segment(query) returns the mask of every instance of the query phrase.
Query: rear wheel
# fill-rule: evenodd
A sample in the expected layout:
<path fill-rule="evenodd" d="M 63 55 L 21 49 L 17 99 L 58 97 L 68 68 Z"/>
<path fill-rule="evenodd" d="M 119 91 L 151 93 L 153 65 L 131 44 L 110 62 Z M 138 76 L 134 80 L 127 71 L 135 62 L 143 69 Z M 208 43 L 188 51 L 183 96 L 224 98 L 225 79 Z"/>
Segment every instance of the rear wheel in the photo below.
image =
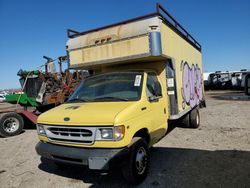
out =
<path fill-rule="evenodd" d="M 22 116 L 14 112 L 10 112 L 12 113 L 7 113 L 1 114 L 0 119 L 0 136 L 4 137 L 13 136 L 19 134 L 20 134 L 23 129 L 24 123 Z"/>
<path fill-rule="evenodd" d="M 147 142 L 143 139 L 141 138 L 138 140 L 131 146 L 129 156 L 129 161 L 123 166 L 122 171 L 124 177 L 129 183 L 134 184 L 138 184 L 142 182 L 146 177 L 148 172 L 149 164 L 149 151 Z"/>
<path fill-rule="evenodd" d="M 181 127 L 185 128 L 189 128 L 190 126 L 190 114 L 189 113 L 187 114 L 183 117 L 182 116 L 181 123 Z"/>
<path fill-rule="evenodd" d="M 198 108 L 193 109 L 190 113 L 190 128 L 198 128 L 200 125 L 200 117 Z"/>

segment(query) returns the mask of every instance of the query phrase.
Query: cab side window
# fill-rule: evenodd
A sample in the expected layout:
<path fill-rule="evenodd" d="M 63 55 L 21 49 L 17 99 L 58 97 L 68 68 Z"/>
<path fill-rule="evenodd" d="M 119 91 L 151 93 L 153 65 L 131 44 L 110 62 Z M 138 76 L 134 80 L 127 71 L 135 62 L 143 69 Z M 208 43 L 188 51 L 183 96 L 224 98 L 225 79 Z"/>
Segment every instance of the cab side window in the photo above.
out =
<path fill-rule="evenodd" d="M 149 74 L 148 72 L 147 81 L 147 85 L 146 83 L 147 87 L 147 89 L 146 93 L 147 91 L 147 96 L 150 97 L 158 95 L 155 93 L 157 93 L 156 90 L 156 83 L 160 83 L 159 82 L 155 73 L 154 72 L 150 72 Z"/>

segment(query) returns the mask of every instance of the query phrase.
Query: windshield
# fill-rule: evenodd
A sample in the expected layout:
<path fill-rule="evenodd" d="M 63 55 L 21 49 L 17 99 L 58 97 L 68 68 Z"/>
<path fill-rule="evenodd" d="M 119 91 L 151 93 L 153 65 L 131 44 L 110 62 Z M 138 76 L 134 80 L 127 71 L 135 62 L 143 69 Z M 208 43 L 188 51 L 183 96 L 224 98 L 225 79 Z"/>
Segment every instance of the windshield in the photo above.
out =
<path fill-rule="evenodd" d="M 67 102 L 83 102 L 104 101 L 132 101 L 139 100 L 141 96 L 142 85 L 143 81 L 143 72 L 120 72 L 118 73 L 108 73 L 90 77 L 83 81 L 77 89 L 71 96 Z"/>

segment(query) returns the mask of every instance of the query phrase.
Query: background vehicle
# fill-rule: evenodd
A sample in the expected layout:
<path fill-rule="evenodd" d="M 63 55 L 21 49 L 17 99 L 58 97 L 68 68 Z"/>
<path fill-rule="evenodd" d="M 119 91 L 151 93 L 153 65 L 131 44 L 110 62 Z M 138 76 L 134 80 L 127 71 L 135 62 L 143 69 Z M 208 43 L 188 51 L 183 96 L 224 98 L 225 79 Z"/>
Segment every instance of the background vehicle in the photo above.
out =
<path fill-rule="evenodd" d="M 42 112 L 44 112 L 64 102 L 81 80 L 85 76 L 82 71 L 78 71 L 70 72 L 67 68 L 64 73 L 62 70 L 62 63 L 68 59 L 64 55 L 54 60 L 45 56 L 44 57 L 47 61 L 43 67 L 45 67 L 45 71 L 39 70 L 27 71 L 21 70 L 16 74 L 20 77 L 20 81 L 22 89 L 21 92 L 11 94 L 7 94 L 4 98 L 4 101 L 11 105 L 6 105 L 0 106 L 0 136 L 4 137 L 17 135 L 22 132 L 24 125 L 24 120 L 28 120 L 35 124 L 38 115 Z M 56 72 L 55 67 L 54 61 L 58 60 L 60 72 Z"/>
<path fill-rule="evenodd" d="M 0 102 L 3 102 L 5 99 L 5 95 L 1 94 L 0 95 Z"/>
<path fill-rule="evenodd" d="M 248 74 L 246 74 L 245 77 L 245 93 L 246 95 L 250 95 L 250 73 Z"/>
<path fill-rule="evenodd" d="M 239 71 L 224 71 L 226 72 L 219 71 L 207 73 L 204 73 L 204 83 L 205 89 L 232 89 L 243 90 L 245 87 L 245 83 L 246 75 L 249 74 L 250 71 L 246 69 L 243 69 Z"/>
<path fill-rule="evenodd" d="M 165 136 L 168 130 L 169 124 L 181 125 L 190 128 L 196 128 L 200 125 L 199 107 L 205 106 L 202 72 L 201 46 L 167 11 L 158 4 L 154 13 L 108 26 L 84 32 L 68 31 L 69 40 L 67 46 L 71 68 L 92 70 L 96 75 L 88 78 L 77 88 L 67 102 L 40 115 L 38 119 L 37 129 L 40 141 L 36 147 L 37 153 L 43 157 L 53 160 L 56 164 L 67 163 L 86 165 L 91 169 L 104 170 L 115 164 L 120 166 L 126 179 L 132 183 L 139 183 L 145 179 L 149 166 L 149 148 Z"/>

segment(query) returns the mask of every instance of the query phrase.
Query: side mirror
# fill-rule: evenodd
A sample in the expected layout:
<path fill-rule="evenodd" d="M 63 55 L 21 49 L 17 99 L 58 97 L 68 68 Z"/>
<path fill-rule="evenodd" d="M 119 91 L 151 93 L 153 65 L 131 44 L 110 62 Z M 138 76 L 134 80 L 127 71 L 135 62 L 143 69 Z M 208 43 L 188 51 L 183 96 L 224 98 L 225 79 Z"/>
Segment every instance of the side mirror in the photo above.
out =
<path fill-rule="evenodd" d="M 162 96 L 162 89 L 160 84 L 157 80 L 157 82 L 155 82 L 155 96 L 158 97 Z"/>
<path fill-rule="evenodd" d="M 161 86 L 159 82 L 155 82 L 155 84 L 154 95 L 149 97 L 149 101 L 151 102 L 155 101 L 159 101 L 157 100 L 162 97 L 162 91 Z"/>

